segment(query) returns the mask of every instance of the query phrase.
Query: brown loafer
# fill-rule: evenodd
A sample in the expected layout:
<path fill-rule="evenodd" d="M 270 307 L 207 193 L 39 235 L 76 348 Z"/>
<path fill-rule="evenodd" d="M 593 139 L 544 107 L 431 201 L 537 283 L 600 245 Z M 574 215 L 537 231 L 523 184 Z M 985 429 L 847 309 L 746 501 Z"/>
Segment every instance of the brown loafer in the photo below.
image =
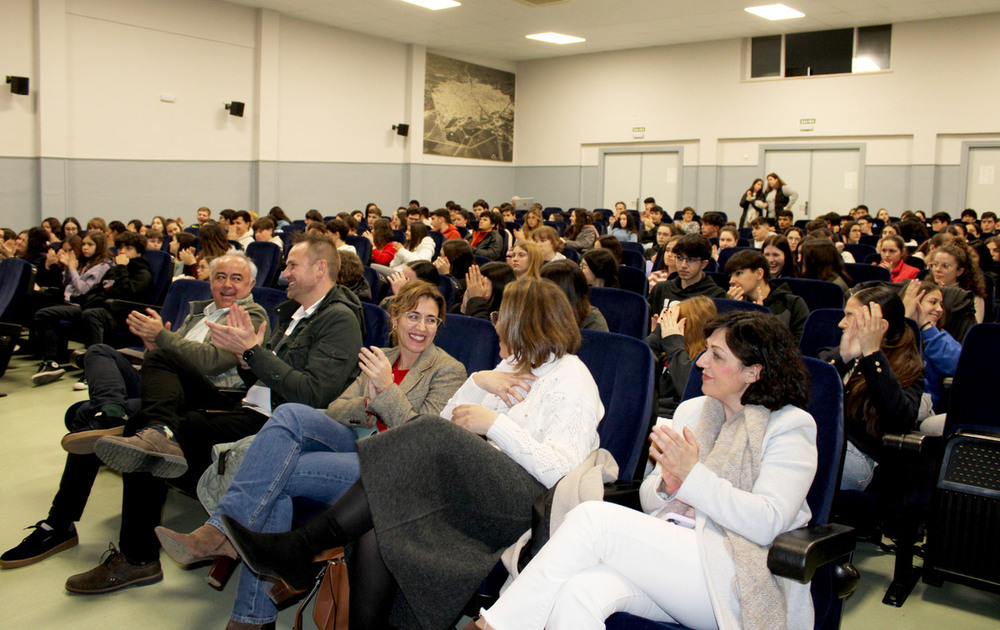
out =
<path fill-rule="evenodd" d="M 138 565 L 130 563 L 123 554 L 111 543 L 100 565 L 89 571 L 69 577 L 65 586 L 67 591 L 79 594 L 98 594 L 112 592 L 126 588 L 149 585 L 161 581 L 163 577 L 160 563 L 155 561 Z"/>

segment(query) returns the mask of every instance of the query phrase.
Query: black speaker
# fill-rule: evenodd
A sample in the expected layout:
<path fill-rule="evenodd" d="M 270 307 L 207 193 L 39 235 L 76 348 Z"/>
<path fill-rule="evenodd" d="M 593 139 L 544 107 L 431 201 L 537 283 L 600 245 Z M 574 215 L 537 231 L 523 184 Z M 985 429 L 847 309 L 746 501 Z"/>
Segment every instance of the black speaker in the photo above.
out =
<path fill-rule="evenodd" d="M 392 129 L 396 131 L 398 135 L 406 137 L 408 134 L 409 128 L 409 124 L 401 123 L 392 126 Z"/>
<path fill-rule="evenodd" d="M 11 76 L 6 76 L 6 83 L 11 84 L 11 91 L 13 94 L 24 95 L 29 95 L 29 77 Z"/>
<path fill-rule="evenodd" d="M 225 105 L 225 107 L 231 116 L 242 117 L 244 114 L 245 102 L 234 101 Z"/>

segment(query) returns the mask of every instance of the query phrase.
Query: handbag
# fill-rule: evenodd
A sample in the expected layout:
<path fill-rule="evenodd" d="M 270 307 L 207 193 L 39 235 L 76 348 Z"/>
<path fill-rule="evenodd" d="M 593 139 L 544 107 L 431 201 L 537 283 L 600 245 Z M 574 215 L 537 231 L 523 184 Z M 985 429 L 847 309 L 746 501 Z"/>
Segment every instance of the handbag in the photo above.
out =
<path fill-rule="evenodd" d="M 313 597 L 316 599 L 313 612 L 313 620 L 319 630 L 347 630 L 349 621 L 348 613 L 349 595 L 348 573 L 343 548 L 336 548 L 325 553 L 326 565 L 309 594 L 297 609 L 293 630 L 303 630 L 303 611 Z"/>

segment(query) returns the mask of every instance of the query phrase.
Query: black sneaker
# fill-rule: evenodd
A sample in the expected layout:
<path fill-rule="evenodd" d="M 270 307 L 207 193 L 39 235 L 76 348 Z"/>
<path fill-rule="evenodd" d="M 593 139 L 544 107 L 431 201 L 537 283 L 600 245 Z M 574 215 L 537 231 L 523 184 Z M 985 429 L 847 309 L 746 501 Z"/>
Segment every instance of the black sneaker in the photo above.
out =
<path fill-rule="evenodd" d="M 0 569 L 11 569 L 31 565 L 78 544 L 78 537 L 75 528 L 71 523 L 68 530 L 55 530 L 44 520 L 25 529 L 35 529 L 19 545 L 7 551 L 0 556 Z"/>
<path fill-rule="evenodd" d="M 37 386 L 46 384 L 60 379 L 65 373 L 65 369 L 61 368 L 57 362 L 53 361 L 42 361 L 38 370 L 32 377 L 33 384 Z"/>

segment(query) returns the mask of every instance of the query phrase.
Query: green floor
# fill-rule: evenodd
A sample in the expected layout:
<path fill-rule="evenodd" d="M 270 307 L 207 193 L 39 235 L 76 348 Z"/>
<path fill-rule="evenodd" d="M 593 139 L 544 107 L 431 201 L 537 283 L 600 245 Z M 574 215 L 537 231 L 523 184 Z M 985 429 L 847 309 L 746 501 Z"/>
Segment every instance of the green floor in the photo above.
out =
<path fill-rule="evenodd" d="M 103 596 L 72 596 L 62 588 L 67 576 L 94 568 L 110 541 L 116 541 L 120 519 L 121 480 L 114 472 L 101 470 L 83 519 L 79 524 L 80 545 L 34 566 L 0 572 L 0 628 L 66 628 L 104 630 L 109 628 L 178 629 L 225 628 L 237 584 L 234 579 L 224 592 L 217 592 L 204 584 L 205 568 L 185 572 L 163 555 L 164 582 Z M 44 518 L 57 485 L 65 456 L 58 441 L 64 433 L 63 412 L 72 403 L 85 398 L 86 393 L 71 389 L 77 373 L 70 372 L 63 380 L 34 389 L 29 379 L 37 366 L 16 356 L 0 384 L 0 391 L 9 395 L 0 399 L 0 548 L 7 550 L 27 534 L 20 529 Z M 863 576 L 857 593 L 847 602 L 843 627 L 850 629 L 916 628 L 937 629 L 994 629 L 1000 626 L 1000 596 L 946 583 L 942 589 L 919 584 L 903 608 L 885 607 L 880 601 L 891 576 L 893 559 L 869 546 L 859 548 L 854 561 Z M 204 521 L 205 514 L 195 500 L 171 492 L 164 512 L 165 525 L 186 532 Z M 291 628 L 294 610 L 282 611 L 278 628 Z"/>

